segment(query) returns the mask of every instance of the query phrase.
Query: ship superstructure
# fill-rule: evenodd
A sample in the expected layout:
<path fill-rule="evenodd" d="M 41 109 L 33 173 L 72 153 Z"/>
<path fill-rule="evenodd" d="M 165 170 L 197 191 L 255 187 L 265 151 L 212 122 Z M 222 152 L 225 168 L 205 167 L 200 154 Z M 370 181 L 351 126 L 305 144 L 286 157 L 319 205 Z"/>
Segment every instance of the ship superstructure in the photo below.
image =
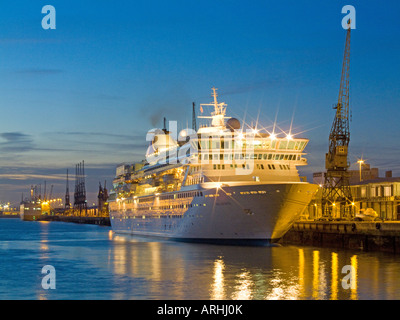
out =
<path fill-rule="evenodd" d="M 40 195 L 38 195 L 37 191 L 37 187 L 32 186 L 30 192 L 30 199 L 22 199 L 21 203 L 20 204 L 20 219 L 26 221 L 38 221 L 43 219 L 42 206 L 42 201 Z"/>
<path fill-rule="evenodd" d="M 303 166 L 307 164 L 303 151 L 308 143 L 307 139 L 294 138 L 291 134 L 281 139 L 275 133 L 264 132 L 255 128 L 243 129 L 239 120 L 225 116 L 227 104 L 218 102 L 216 89 L 212 88 L 213 102 L 200 107 L 213 106 L 214 110 L 211 115 L 198 117 L 212 120 L 210 125 L 201 126 L 197 132 L 189 129 L 183 130 L 178 134 L 169 128 L 154 130 L 147 135 L 150 145 L 146 154 L 146 160 L 135 164 L 118 166 L 109 200 L 111 224 L 115 232 L 171 238 L 175 240 L 240 242 L 244 241 L 269 243 L 277 240 L 285 234 L 299 215 L 303 212 L 318 186 L 301 181 L 296 166 Z"/>

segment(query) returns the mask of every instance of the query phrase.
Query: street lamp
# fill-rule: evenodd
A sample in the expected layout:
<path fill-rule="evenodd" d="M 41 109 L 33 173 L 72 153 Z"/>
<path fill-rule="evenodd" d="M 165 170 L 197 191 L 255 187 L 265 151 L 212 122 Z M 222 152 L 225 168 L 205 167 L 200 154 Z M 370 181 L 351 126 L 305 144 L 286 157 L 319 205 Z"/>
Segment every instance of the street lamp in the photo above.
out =
<path fill-rule="evenodd" d="M 360 183 L 362 180 L 362 165 L 363 165 L 365 161 L 361 159 L 356 162 L 359 164 Z"/>

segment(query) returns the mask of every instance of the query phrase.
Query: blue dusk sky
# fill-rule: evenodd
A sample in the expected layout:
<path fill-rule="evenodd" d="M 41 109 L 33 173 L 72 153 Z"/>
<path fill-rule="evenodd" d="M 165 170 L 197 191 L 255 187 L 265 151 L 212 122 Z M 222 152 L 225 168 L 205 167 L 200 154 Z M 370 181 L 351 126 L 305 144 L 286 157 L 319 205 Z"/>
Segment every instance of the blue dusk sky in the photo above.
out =
<path fill-rule="evenodd" d="M 259 115 L 259 123 L 269 127 L 276 117 L 279 127 L 288 131 L 293 118 L 294 132 L 311 140 L 307 148 L 309 166 L 300 169 L 300 173 L 311 178 L 313 172 L 324 170 L 324 158 L 328 148 L 328 138 L 334 115 L 333 105 L 337 103 L 346 31 L 341 26 L 343 5 L 353 5 L 356 10 L 356 29 L 351 31 L 350 104 L 352 114 L 350 152 L 350 160 L 354 168 L 358 158 L 362 157 L 383 175 L 385 170 L 392 170 L 395 176 L 400 176 L 400 90 L 400 1 L 321 1 L 239 1 L 225 0 L 203 1 L 153 1 L 124 1 L 50 0 L 45 2 L 33 0 L 1 1 L 0 8 L 0 201 L 18 202 L 23 191 L 27 196 L 31 184 L 54 184 L 54 194 L 63 197 L 65 190 L 65 175 L 67 167 L 73 177 L 76 162 L 85 160 L 89 203 L 95 199 L 99 180 L 111 183 L 117 164 L 143 159 L 147 144 L 145 137 L 149 129 L 162 126 L 162 117 L 177 121 L 180 129 L 191 125 L 191 104 L 210 103 L 212 85 L 219 89 L 219 99 L 228 104 L 228 115 L 255 121 Z M 53 5 L 56 10 L 56 30 L 44 30 L 41 23 L 44 16 L 41 12 L 44 5 Z M 70 179 L 71 198 L 75 183 Z"/>

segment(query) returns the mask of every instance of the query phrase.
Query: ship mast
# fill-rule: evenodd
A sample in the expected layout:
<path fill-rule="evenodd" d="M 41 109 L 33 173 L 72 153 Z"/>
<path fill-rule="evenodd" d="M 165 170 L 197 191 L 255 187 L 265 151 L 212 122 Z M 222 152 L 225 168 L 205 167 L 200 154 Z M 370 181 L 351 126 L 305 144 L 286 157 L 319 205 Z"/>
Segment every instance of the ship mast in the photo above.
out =
<path fill-rule="evenodd" d="M 211 103 L 207 104 L 202 104 L 199 106 L 213 106 L 215 111 L 211 112 L 211 117 L 207 116 L 199 116 L 199 118 L 207 118 L 212 119 L 212 126 L 215 127 L 225 127 L 225 121 L 223 120 L 230 117 L 225 117 L 227 104 L 223 102 L 219 103 L 217 99 L 218 95 L 216 91 L 219 90 L 213 86 L 212 91 L 212 96 L 215 100 Z"/>

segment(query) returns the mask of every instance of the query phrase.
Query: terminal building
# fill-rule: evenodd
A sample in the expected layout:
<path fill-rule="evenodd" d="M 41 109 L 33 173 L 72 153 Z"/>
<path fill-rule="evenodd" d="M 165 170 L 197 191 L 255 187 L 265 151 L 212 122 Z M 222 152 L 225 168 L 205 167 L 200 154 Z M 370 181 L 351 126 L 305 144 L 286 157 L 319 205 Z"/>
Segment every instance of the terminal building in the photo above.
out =
<path fill-rule="evenodd" d="M 361 213 L 367 209 L 375 211 L 380 219 L 389 221 L 400 220 L 400 177 L 392 177 L 392 171 L 385 171 L 385 177 L 379 177 L 379 169 L 370 167 L 367 163 L 361 170 L 361 180 L 359 170 L 349 170 L 350 178 L 351 191 L 354 203 L 354 209 L 356 213 Z M 313 174 L 313 183 L 320 185 L 321 188 L 304 213 L 301 219 L 313 220 L 320 219 L 322 215 L 321 200 L 325 174 L 324 172 L 318 172 Z"/>
<path fill-rule="evenodd" d="M 350 184 L 353 185 L 358 183 L 364 181 L 379 179 L 379 169 L 377 168 L 372 168 L 371 169 L 370 164 L 363 164 L 361 171 L 359 170 L 347 170 L 350 175 Z M 313 183 L 316 184 L 320 185 L 324 185 L 325 177 L 325 172 L 318 172 L 313 174 Z M 391 177 L 391 172 L 389 171 L 385 174 L 390 174 Z M 361 174 L 361 179 L 360 176 L 360 172 Z"/>

